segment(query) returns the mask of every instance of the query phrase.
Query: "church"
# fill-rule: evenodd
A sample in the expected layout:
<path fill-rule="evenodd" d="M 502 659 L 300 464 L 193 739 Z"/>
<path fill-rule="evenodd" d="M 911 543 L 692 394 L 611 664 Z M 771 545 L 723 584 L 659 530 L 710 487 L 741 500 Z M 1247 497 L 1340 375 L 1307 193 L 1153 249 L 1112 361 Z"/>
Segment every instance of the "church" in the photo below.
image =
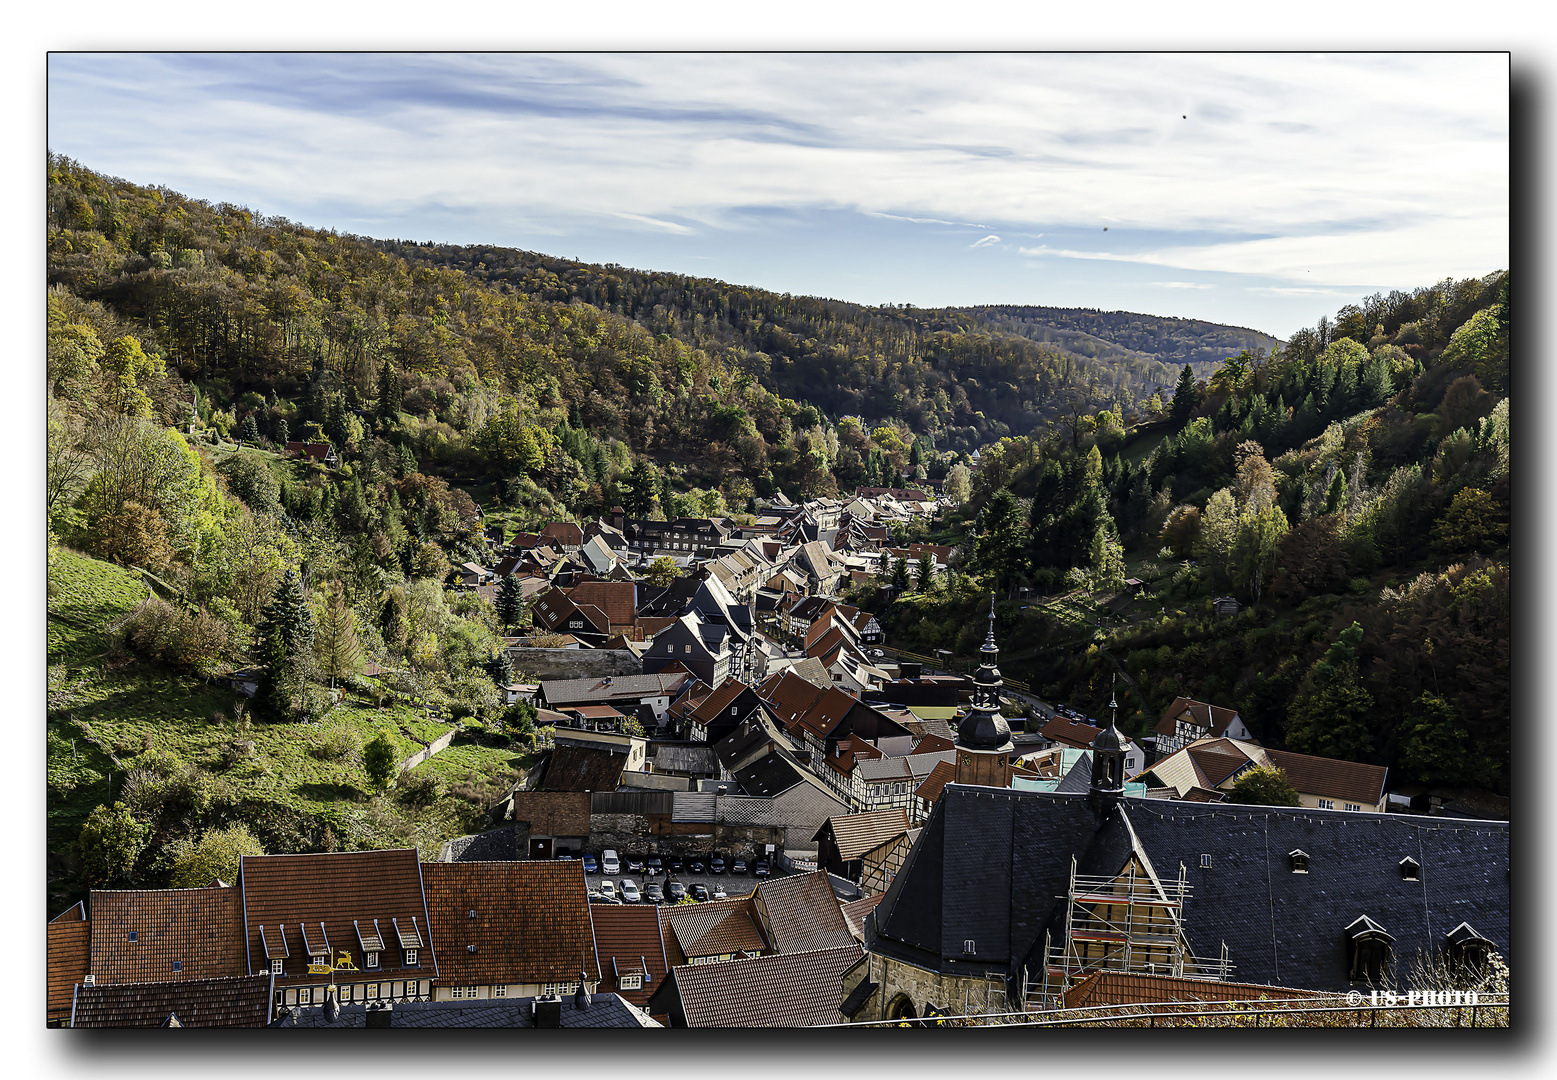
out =
<path fill-rule="evenodd" d="M 1124 798 L 1123 736 L 1113 723 L 1093 740 L 1090 790 L 1080 795 L 1010 789 L 1013 743 L 1001 710 L 992 613 L 971 709 L 957 729 L 955 772 L 899 873 L 865 923 L 866 955 L 843 977 L 841 1010 L 846 1020 L 865 1021 L 1056 1008 L 1065 990 L 1099 969 L 1343 992 L 1403 984 L 1414 959 L 1444 958 L 1454 965 L 1481 965 L 1492 950 L 1508 956 L 1510 927 L 1509 833 L 1508 822 Z"/>

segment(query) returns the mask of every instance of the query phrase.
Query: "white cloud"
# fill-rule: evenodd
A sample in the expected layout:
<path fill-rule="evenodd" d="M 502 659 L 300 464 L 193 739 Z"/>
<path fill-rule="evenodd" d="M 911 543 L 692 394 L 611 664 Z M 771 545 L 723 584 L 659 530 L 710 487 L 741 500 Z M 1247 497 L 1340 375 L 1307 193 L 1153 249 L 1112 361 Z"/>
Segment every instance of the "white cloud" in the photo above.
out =
<path fill-rule="evenodd" d="M 1149 283 L 1154 287 L 1158 287 L 1176 289 L 1197 289 L 1202 290 L 1211 289 L 1216 287 L 1208 283 L 1199 283 L 1176 281 L 1161 281 Z"/>
<path fill-rule="evenodd" d="M 991 234 L 984 237 L 974 242 L 970 247 L 975 248 L 979 248 L 1001 244 L 1000 236 Z"/>

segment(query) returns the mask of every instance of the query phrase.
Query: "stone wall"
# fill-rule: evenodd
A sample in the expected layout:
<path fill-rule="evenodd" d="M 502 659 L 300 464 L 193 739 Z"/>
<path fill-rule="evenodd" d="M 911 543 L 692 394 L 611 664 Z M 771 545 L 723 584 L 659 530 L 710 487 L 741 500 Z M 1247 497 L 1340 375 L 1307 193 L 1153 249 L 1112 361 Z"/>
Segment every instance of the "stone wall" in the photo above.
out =
<path fill-rule="evenodd" d="M 586 850 L 597 855 L 605 849 L 614 849 L 620 854 L 646 855 L 651 851 L 667 856 L 693 857 L 717 850 L 729 859 L 739 856 L 749 860 L 765 855 L 765 845 L 774 844 L 782 851 L 782 830 L 764 827 L 719 825 L 693 822 L 672 823 L 666 818 L 626 814 L 593 814 Z"/>
<path fill-rule="evenodd" d="M 934 972 L 876 953 L 871 953 L 868 966 L 869 976 L 879 987 L 854 1021 L 885 1020 L 900 994 L 906 996 L 912 1004 L 914 1017 L 923 1017 L 926 1005 L 932 1004 L 950 1015 L 1009 1011 L 1003 978 L 987 979 Z"/>
<path fill-rule="evenodd" d="M 515 648 L 508 651 L 512 661 L 515 682 L 588 678 L 642 674 L 642 662 L 629 650 Z"/>

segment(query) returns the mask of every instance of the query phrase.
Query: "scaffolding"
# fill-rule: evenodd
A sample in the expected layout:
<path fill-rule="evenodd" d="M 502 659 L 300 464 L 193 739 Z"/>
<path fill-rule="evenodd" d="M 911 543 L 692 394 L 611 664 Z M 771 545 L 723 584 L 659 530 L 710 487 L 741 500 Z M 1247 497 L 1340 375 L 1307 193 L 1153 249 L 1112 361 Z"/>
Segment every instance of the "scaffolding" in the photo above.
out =
<path fill-rule="evenodd" d="M 1103 970 L 1209 980 L 1227 980 L 1232 967 L 1225 941 L 1217 958 L 1192 956 L 1183 930 L 1182 913 L 1191 888 L 1182 862 L 1176 879 L 1160 880 L 1144 870 L 1134 857 L 1120 874 L 1111 876 L 1079 875 L 1073 854 L 1067 895 L 1064 937 L 1057 942 L 1045 931 L 1042 980 L 1025 979 L 1026 1008 L 1056 1008 L 1065 991 L 1097 970 Z"/>

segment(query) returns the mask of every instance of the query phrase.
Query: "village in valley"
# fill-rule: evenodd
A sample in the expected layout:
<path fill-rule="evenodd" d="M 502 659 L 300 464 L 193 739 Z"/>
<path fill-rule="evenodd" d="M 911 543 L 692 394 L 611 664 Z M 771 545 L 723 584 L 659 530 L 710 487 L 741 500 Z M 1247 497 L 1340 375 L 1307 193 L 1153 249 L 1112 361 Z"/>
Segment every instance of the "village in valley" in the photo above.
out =
<path fill-rule="evenodd" d="M 1139 741 L 1113 721 L 1053 707 L 1001 676 L 993 608 L 974 669 L 956 674 L 887 648 L 876 617 L 837 598 L 851 582 L 875 582 L 894 559 L 926 560 L 942 575 L 961 553 L 931 544 L 892 545 L 893 529 L 936 518 L 949 503 L 928 486 L 859 489 L 851 499 L 771 500 L 744 526 L 727 517 L 559 522 L 491 544 L 491 561 L 453 568 L 454 587 L 491 603 L 517 591 L 533 614 L 534 633 L 507 637 L 506 702 L 531 705 L 545 749 L 490 811 L 491 828 L 451 840 L 429 861 L 413 848 L 243 856 L 236 879 L 193 888 L 97 891 L 49 921 L 49 1023 L 80 1026 L 211 1024 L 273 1027 L 474 1026 L 714 1027 L 1044 1022 L 1132 1013 L 1259 1009 L 1273 1025 L 1322 1015 L 1345 1024 L 1348 992 L 1393 985 L 1426 955 L 1438 990 L 1482 983 L 1509 943 L 1508 823 L 1418 814 L 1390 788 L 1386 767 L 1263 748 L 1231 705 L 1177 698 Z M 1277 769 L 1290 780 L 1298 806 L 1258 806 L 1230 801 L 1241 776 Z M 1506 1024 L 1506 998 L 1483 992 L 1475 1023 Z M 668 558 L 679 575 L 657 586 L 644 571 Z M 227 676 L 238 693 L 254 691 L 253 673 Z"/>
<path fill-rule="evenodd" d="M 46 1028 L 266 1028 L 270 1043 L 357 1049 L 355 1038 L 287 1036 L 295 1028 L 616 1028 L 649 1047 L 664 1029 L 816 1028 L 863 1045 L 877 1029 L 1255 1029 L 1508 1029 L 1513 945 L 1510 822 L 1516 761 L 1531 762 L 1512 702 L 1512 279 L 1508 249 L 1509 73 L 1506 54 L 972 53 L 123 53 L 51 52 L 43 214 L 46 227 L 43 477 L 46 573 L 43 836 Z M 40 1030 L 54 1050 L 91 1038 Z"/>

